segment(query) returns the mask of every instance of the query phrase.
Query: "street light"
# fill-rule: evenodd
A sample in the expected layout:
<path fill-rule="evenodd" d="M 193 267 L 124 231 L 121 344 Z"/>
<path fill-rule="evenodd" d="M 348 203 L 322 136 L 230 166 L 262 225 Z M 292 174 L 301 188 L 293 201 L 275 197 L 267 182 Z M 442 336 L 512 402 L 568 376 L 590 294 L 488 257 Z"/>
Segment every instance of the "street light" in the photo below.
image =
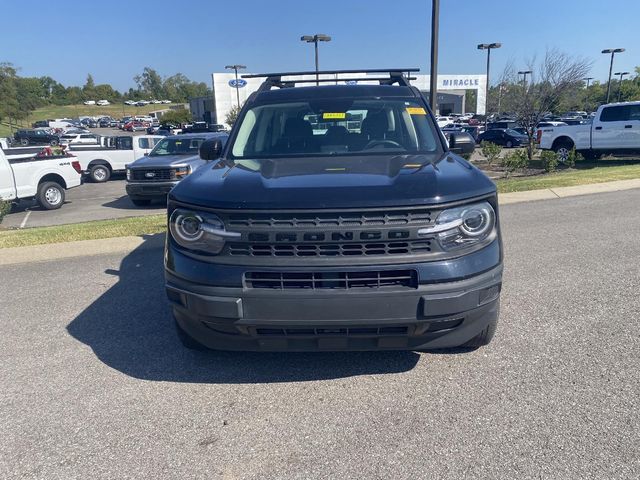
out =
<path fill-rule="evenodd" d="M 518 71 L 518 75 L 523 75 L 523 84 L 526 91 L 526 78 L 528 74 L 532 74 L 532 71 Z"/>
<path fill-rule="evenodd" d="M 617 101 L 620 102 L 621 100 L 621 89 L 623 76 L 628 75 L 629 75 L 629 72 L 615 72 L 614 75 L 620 75 L 619 84 L 618 98 Z"/>
<path fill-rule="evenodd" d="M 229 65 L 225 66 L 225 69 L 230 69 L 234 70 L 235 74 L 235 85 L 237 100 L 237 104 L 239 110 L 240 107 L 239 93 L 238 76 L 238 70 L 246 69 L 247 68 L 245 65 L 235 64 L 233 65 Z"/>
<path fill-rule="evenodd" d="M 488 110 L 489 90 L 490 61 L 490 53 L 491 49 L 496 49 L 501 47 L 501 43 L 493 43 L 489 44 L 478 44 L 476 49 L 483 50 L 487 50 L 487 61 L 486 74 L 485 97 L 485 129 L 487 128 L 488 118 L 489 108 Z"/>
<path fill-rule="evenodd" d="M 609 74 L 607 90 L 606 103 L 609 103 L 610 93 L 610 86 L 611 82 L 612 70 L 614 58 L 615 53 L 621 53 L 625 51 L 625 48 L 617 48 L 615 49 L 608 49 L 602 50 L 601 54 L 611 54 L 611 56 Z"/>
<path fill-rule="evenodd" d="M 318 42 L 327 42 L 331 41 L 331 37 L 327 35 L 323 34 L 316 34 L 312 36 L 310 35 L 305 35 L 300 38 L 300 40 L 309 43 L 314 43 L 315 51 L 315 62 L 316 80 L 316 84 L 319 85 L 319 70 L 318 47 Z"/>
<path fill-rule="evenodd" d="M 588 91 L 589 85 L 591 80 L 593 80 L 593 77 L 587 77 L 584 79 L 586 82 L 586 90 L 587 90 L 585 94 L 585 108 L 584 106 L 585 112 L 589 110 L 587 110 L 588 95 Z"/>
<path fill-rule="evenodd" d="M 438 62 L 439 40 L 439 14 L 440 0 L 432 0 L 431 34 L 430 69 L 430 94 L 429 103 L 433 114 L 437 114 L 437 82 Z"/>

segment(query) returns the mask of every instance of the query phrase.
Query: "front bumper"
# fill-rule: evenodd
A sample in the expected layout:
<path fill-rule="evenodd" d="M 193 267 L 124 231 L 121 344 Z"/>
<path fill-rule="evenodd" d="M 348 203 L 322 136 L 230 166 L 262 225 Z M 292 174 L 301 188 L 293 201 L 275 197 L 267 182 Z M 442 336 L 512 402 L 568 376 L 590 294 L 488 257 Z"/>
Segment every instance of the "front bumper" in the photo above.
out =
<path fill-rule="evenodd" d="M 143 182 L 137 183 L 131 182 L 127 182 L 126 189 L 127 194 L 131 196 L 142 197 L 165 197 L 174 186 L 178 184 L 178 181 L 172 181 L 170 182 Z"/>
<path fill-rule="evenodd" d="M 277 290 L 197 284 L 170 270 L 166 269 L 166 291 L 178 324 L 188 335 L 209 348 L 224 350 L 312 351 L 317 350 L 416 350 L 457 347 L 462 345 L 477 335 L 491 323 L 497 320 L 502 277 L 502 265 L 500 261 L 489 269 L 455 281 L 442 281 L 423 283 L 412 289 L 294 290 Z M 473 259 L 460 258 L 446 263 L 466 262 L 473 263 Z M 404 265 L 401 268 L 423 267 L 428 264 Z M 423 268 L 418 270 L 422 282 L 426 277 Z"/>

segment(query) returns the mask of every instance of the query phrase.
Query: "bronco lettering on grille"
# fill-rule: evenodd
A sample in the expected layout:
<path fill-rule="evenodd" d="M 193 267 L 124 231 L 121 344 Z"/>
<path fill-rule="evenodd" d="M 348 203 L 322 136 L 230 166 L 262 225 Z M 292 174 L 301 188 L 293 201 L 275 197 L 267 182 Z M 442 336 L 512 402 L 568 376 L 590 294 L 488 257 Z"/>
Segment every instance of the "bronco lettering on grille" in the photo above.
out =
<path fill-rule="evenodd" d="M 335 242 L 361 240 L 365 241 L 376 240 L 400 240 L 410 238 L 411 234 L 410 230 L 392 230 L 388 231 L 367 231 L 355 232 L 351 231 L 333 232 L 277 232 L 273 233 L 253 232 L 247 234 L 247 241 L 252 242 L 266 242 L 285 243 L 308 242 L 316 242 L 331 241 Z"/>

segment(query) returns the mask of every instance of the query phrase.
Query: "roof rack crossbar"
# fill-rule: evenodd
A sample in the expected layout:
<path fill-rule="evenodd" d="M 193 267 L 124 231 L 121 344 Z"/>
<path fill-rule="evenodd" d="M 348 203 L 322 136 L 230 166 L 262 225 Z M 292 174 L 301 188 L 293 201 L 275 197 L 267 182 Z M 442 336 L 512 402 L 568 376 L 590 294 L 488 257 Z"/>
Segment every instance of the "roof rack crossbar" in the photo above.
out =
<path fill-rule="evenodd" d="M 277 77 L 290 76 L 334 74 L 373 73 L 400 73 L 419 72 L 420 68 L 392 68 L 388 69 L 361 69 L 339 70 L 325 70 L 317 71 L 280 72 L 257 74 L 248 74 L 242 75 L 242 78 L 258 78 Z"/>

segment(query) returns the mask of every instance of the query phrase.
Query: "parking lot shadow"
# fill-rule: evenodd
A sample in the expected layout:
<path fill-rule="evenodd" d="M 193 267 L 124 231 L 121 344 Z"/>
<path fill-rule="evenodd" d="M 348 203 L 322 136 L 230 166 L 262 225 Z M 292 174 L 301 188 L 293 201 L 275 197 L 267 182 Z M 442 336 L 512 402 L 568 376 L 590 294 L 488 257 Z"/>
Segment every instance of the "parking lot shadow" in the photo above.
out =
<path fill-rule="evenodd" d="M 117 275 L 118 281 L 75 318 L 67 327 L 68 332 L 75 338 L 90 347 L 98 358 L 107 365 L 127 375 L 144 380 L 204 383 L 250 383 L 291 382 L 330 379 L 362 375 L 397 373 L 411 370 L 420 358 L 416 352 L 360 352 L 262 353 L 208 351 L 204 352 L 188 350 L 179 343 L 164 290 L 162 245 L 164 234 L 148 236 L 143 244 L 123 259 L 118 270 L 106 270 L 104 275 Z"/>
<path fill-rule="evenodd" d="M 132 203 L 128 195 L 124 195 L 116 199 L 102 204 L 103 207 L 112 208 L 123 210 L 138 210 L 153 209 L 166 208 L 166 201 L 155 200 L 148 206 L 137 206 Z"/>

